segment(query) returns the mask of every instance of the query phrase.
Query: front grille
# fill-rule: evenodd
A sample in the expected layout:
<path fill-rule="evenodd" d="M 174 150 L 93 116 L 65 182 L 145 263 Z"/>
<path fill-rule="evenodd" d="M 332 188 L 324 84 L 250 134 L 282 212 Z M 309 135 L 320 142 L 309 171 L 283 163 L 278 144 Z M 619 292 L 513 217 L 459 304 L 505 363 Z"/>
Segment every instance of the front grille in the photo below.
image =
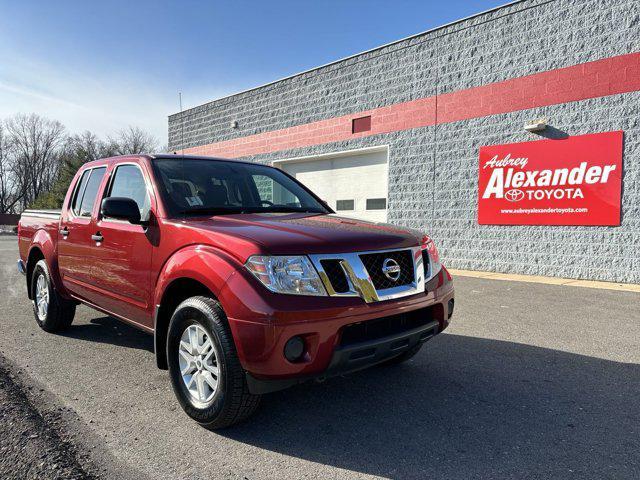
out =
<path fill-rule="evenodd" d="M 344 293 L 349 292 L 350 289 L 346 274 L 344 270 L 340 264 L 340 260 L 332 259 L 322 260 L 320 262 L 333 288 L 336 293 Z"/>
<path fill-rule="evenodd" d="M 340 346 L 349 346 L 398 334 L 423 326 L 433 321 L 433 312 L 431 307 L 425 308 L 397 315 L 375 319 L 355 324 L 346 325 L 341 331 Z"/>
<path fill-rule="evenodd" d="M 329 295 L 360 297 L 365 303 L 370 303 L 399 298 L 424 292 L 425 286 L 423 281 L 416 281 L 423 278 L 421 251 L 419 246 L 409 248 L 387 251 L 350 252 L 326 254 L 309 254 L 309 258 L 319 273 L 322 281 Z"/>
<path fill-rule="evenodd" d="M 394 287 L 408 285 L 414 282 L 414 268 L 412 254 L 411 250 L 399 250 L 401 251 L 384 252 L 365 254 L 359 255 L 369 275 L 374 286 L 377 290 L 386 289 Z M 400 267 L 400 274 L 396 281 L 387 277 L 383 272 L 383 265 L 386 259 L 390 259 L 395 260 Z"/>

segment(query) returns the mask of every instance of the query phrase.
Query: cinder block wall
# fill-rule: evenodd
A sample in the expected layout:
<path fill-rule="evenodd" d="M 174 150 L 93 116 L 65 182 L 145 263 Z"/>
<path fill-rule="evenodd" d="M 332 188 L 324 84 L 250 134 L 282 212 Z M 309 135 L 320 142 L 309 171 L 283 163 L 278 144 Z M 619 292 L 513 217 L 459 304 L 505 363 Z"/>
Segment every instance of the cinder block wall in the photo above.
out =
<path fill-rule="evenodd" d="M 457 268 L 640 283 L 640 91 L 624 93 L 448 123 L 245 157 L 258 162 L 389 144 L 389 222 L 425 229 L 436 239 L 448 266 Z M 171 150 L 207 145 L 323 120 L 426 97 L 430 97 L 551 70 L 640 51 L 640 2 L 636 0 L 526 0 L 351 58 L 247 92 L 221 99 L 169 117 L 169 142 Z M 483 145 L 534 140 L 541 137 L 523 131 L 522 126 L 528 119 L 548 117 L 553 128 L 571 135 L 617 130 L 625 130 L 622 223 L 621 227 L 478 226 L 476 222 L 478 149 Z M 229 127 L 232 120 L 238 121 L 239 129 Z"/>

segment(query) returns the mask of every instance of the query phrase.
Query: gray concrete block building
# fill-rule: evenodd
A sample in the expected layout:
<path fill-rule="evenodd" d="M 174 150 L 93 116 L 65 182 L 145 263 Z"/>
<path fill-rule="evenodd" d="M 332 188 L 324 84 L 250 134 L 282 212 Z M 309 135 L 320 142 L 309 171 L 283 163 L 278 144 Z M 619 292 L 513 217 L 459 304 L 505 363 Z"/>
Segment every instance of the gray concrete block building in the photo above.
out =
<path fill-rule="evenodd" d="M 323 66 L 169 116 L 169 149 L 174 151 L 244 159 L 276 165 L 300 179 L 341 214 L 374 221 L 383 221 L 425 230 L 435 239 L 446 265 L 452 268 L 640 283 L 640 2 L 636 0 L 523 0 Z M 620 226 L 479 225 L 477 220 L 479 147 L 619 130 L 624 132 Z M 522 125 L 538 118 L 546 118 L 550 127 L 538 133 L 526 132 Z"/>

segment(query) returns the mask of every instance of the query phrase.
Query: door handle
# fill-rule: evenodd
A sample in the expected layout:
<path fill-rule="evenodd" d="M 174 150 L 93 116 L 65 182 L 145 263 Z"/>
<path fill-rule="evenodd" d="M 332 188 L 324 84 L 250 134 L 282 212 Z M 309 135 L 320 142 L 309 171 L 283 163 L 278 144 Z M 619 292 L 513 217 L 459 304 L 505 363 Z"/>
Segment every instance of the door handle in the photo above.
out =
<path fill-rule="evenodd" d="M 99 233 L 101 232 L 98 232 L 90 237 L 94 241 L 98 242 L 102 242 L 103 240 L 103 236 Z"/>
<path fill-rule="evenodd" d="M 63 236 L 65 237 L 69 235 L 69 231 L 67 227 L 62 227 L 64 228 L 59 229 L 59 233 Z"/>

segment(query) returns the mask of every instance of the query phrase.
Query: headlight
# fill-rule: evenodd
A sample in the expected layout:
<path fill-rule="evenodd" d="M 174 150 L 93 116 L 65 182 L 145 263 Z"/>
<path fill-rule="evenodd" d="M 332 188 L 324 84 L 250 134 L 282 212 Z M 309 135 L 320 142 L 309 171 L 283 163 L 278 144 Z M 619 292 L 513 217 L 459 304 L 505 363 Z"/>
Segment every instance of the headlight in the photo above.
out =
<path fill-rule="evenodd" d="M 248 269 L 265 287 L 274 292 L 279 293 L 301 295 L 326 296 L 326 291 L 313 265 L 306 256 L 265 256 L 257 255 L 249 258 L 245 264 Z"/>
<path fill-rule="evenodd" d="M 429 276 L 425 275 L 425 280 L 429 280 L 435 276 L 439 273 L 442 267 L 440 261 L 438 249 L 432 239 L 428 236 L 424 235 L 422 242 L 421 248 L 423 249 L 423 258 L 425 262 L 425 274 L 427 270 L 426 267 L 426 263 L 427 259 L 425 258 L 424 253 L 426 251 L 428 255 L 428 259 L 430 263 L 431 268 Z"/>

